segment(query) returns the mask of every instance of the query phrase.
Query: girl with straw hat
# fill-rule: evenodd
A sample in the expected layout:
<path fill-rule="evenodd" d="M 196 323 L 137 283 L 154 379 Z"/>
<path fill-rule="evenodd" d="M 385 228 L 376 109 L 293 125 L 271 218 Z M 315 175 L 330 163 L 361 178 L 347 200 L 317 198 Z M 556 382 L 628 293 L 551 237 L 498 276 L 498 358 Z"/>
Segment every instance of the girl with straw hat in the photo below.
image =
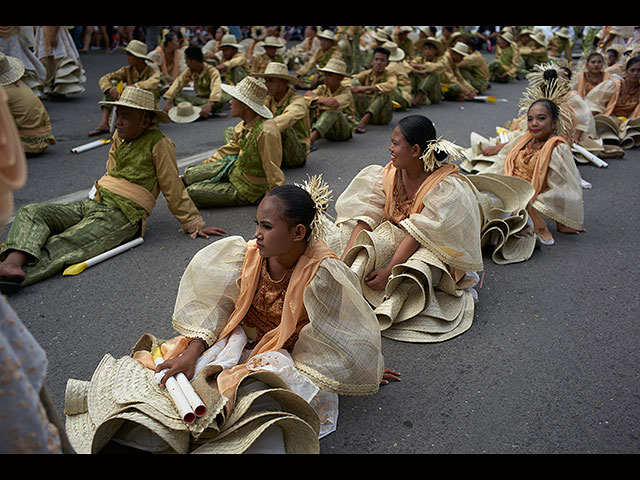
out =
<path fill-rule="evenodd" d="M 319 439 L 337 429 L 338 395 L 374 395 L 389 379 L 398 379 L 398 373 L 384 369 L 379 330 L 375 316 L 358 289 L 354 275 L 322 241 L 324 217 L 331 193 L 318 176 L 297 185 L 284 185 L 269 191 L 257 207 L 255 237 L 249 241 L 237 236 L 223 239 L 196 253 L 181 278 L 171 323 L 179 336 L 164 343 L 147 334 L 134 346 L 132 355 L 116 359 L 107 354 L 88 383 L 69 379 L 66 398 L 67 432 L 78 453 L 96 453 L 111 441 L 125 442 L 142 450 L 169 453 L 319 453 Z M 167 378 L 184 373 L 206 406 L 206 413 L 189 424 L 182 421 L 165 388 Z M 152 352 L 158 344 L 165 362 L 157 365 L 152 361 Z M 110 425 L 123 424 L 117 433 Z"/>
<path fill-rule="evenodd" d="M 355 125 L 355 110 L 352 93 L 349 87 L 343 83 L 344 78 L 350 78 L 344 61 L 337 59 L 331 59 L 321 70 L 324 75 L 324 83 L 312 91 L 306 92 L 305 97 L 311 117 L 311 134 L 309 139 L 311 147 L 320 138 L 325 138 L 332 141 L 346 141 L 352 138 Z"/>
<path fill-rule="evenodd" d="M 481 216 L 474 190 L 454 163 L 444 160 L 460 158 L 462 150 L 451 142 L 438 138 L 432 120 L 420 115 L 411 115 L 400 120 L 393 130 L 390 148 L 391 160 L 386 166 L 370 165 L 359 172 L 335 203 L 336 221 L 327 237 L 327 244 L 336 251 L 357 275 L 365 297 L 375 310 L 383 336 L 400 341 L 417 342 L 440 342 L 462 333 L 470 327 L 473 317 L 475 292 L 472 288 L 479 279 L 475 272 L 483 270 L 480 236 Z"/>
<path fill-rule="evenodd" d="M 198 207 L 219 207 L 257 204 L 264 194 L 271 189 L 284 183 L 284 175 L 281 169 L 282 159 L 282 143 L 279 129 L 273 119 L 273 114 L 265 105 L 267 89 L 262 81 L 252 76 L 247 76 L 236 86 L 222 84 L 222 88 L 231 98 L 230 103 L 231 115 L 242 120 L 234 127 L 230 140 L 217 150 L 215 154 L 198 165 L 188 167 L 184 173 L 184 182 L 187 186 L 187 192 Z"/>
<path fill-rule="evenodd" d="M 144 235 L 147 219 L 151 214 L 160 193 L 166 198 L 169 208 L 181 225 L 181 230 L 193 238 L 224 234 L 224 230 L 214 227 L 207 227 L 195 205 L 186 193 L 184 185 L 179 178 L 173 142 L 157 128 L 156 123 L 168 123 L 169 118 L 166 113 L 155 108 L 153 93 L 136 87 L 126 87 L 118 101 L 106 102 L 117 108 L 116 127 L 106 166 L 107 172 L 95 183 L 92 197 L 62 205 L 48 204 L 32 204 L 21 207 L 16 214 L 5 243 L 0 251 L 0 279 L 11 282 L 16 289 L 50 277 L 60 271 L 64 265 L 79 263 L 105 252 L 133 239 Z"/>

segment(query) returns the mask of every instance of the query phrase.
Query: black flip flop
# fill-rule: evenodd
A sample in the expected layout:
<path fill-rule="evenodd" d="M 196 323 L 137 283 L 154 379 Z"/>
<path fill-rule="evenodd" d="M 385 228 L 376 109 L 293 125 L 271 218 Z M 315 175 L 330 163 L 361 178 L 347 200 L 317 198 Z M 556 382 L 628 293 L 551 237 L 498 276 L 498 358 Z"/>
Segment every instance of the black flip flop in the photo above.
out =
<path fill-rule="evenodd" d="M 21 289 L 22 281 L 0 280 L 0 292 L 3 294 L 10 294 L 18 292 Z"/>

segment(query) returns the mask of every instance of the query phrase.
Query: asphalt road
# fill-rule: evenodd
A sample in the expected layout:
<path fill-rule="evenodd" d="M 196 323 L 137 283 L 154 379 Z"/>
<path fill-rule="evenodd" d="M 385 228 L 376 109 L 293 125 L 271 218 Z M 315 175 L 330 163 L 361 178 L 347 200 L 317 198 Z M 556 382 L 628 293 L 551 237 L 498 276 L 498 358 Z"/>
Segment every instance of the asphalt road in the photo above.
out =
<path fill-rule="evenodd" d="M 594 188 L 584 191 L 586 233 L 575 236 L 558 235 L 554 246 L 538 249 L 529 262 L 499 267 L 485 254 L 485 270 L 472 328 L 457 338 L 439 344 L 409 344 L 382 339 L 386 365 L 402 372 L 402 381 L 382 387 L 374 397 L 341 397 L 338 430 L 321 441 L 321 453 L 636 453 L 640 452 L 639 305 L 638 249 L 640 150 L 627 150 L 624 159 L 611 159 L 606 169 L 580 164 L 579 171 Z M 179 232 L 179 225 L 161 198 L 149 222 L 144 244 L 74 276 L 58 276 L 26 288 L 7 299 L 46 351 L 49 361 L 47 385 L 59 411 L 63 413 L 65 384 L 69 378 L 88 380 L 103 354 L 124 355 L 145 331 L 166 338 L 173 335 L 170 319 L 181 274 L 194 253 L 215 239 L 192 239 Z M 125 54 L 94 51 L 81 57 L 88 77 L 85 92 L 60 101 L 45 101 L 58 143 L 39 157 L 28 158 L 28 183 L 15 194 L 16 207 L 29 203 L 80 198 L 104 172 L 108 146 L 75 155 L 69 150 L 92 140 L 86 135 L 99 121 L 97 78 L 125 64 Z M 371 163 L 386 164 L 393 125 L 371 127 L 348 143 L 319 142 L 304 168 L 285 171 L 288 182 L 300 182 L 309 174 L 322 173 L 337 197 L 360 168 Z M 395 114 L 394 122 L 406 115 L 420 112 L 435 121 L 438 134 L 467 147 L 471 131 L 493 136 L 495 127 L 514 117 L 525 82 L 521 81 L 495 86 L 487 93 L 509 100 L 497 104 L 447 102 Z M 175 141 L 180 168 L 197 161 L 222 144 L 222 130 L 238 121 L 230 116 L 187 124 L 172 124 L 161 127 Z M 250 207 L 202 211 L 208 225 L 224 227 L 229 235 L 253 236 L 255 209 Z"/>

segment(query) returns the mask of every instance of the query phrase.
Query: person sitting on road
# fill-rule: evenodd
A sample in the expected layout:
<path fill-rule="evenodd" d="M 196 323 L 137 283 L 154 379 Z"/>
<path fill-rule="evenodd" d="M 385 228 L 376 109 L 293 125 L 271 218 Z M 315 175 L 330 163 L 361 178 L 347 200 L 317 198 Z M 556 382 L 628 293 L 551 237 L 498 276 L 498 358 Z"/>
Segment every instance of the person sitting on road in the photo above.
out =
<path fill-rule="evenodd" d="M 252 76 L 247 76 L 236 86 L 222 84 L 222 89 L 231 96 L 230 107 L 232 116 L 242 118 L 235 127 L 227 143 L 216 150 L 214 154 L 197 165 L 193 165 L 185 169 L 183 179 L 189 195 L 197 206 L 209 208 L 248 205 L 256 205 L 266 192 L 284 183 L 284 175 L 281 169 L 282 159 L 282 146 L 281 135 L 272 113 L 265 105 L 267 89 L 262 81 Z"/>
<path fill-rule="evenodd" d="M 170 87 L 163 95 L 165 102 L 163 110 L 168 113 L 175 104 L 187 102 L 200 109 L 200 118 L 205 119 L 222 111 L 224 104 L 222 99 L 221 78 L 220 74 L 214 66 L 204 62 L 201 47 L 191 46 L 185 49 L 185 56 L 187 67 L 172 83 Z M 184 94 L 183 88 L 193 83 L 195 95 Z"/>
<path fill-rule="evenodd" d="M 117 101 L 121 95 L 118 86 L 121 81 L 124 86 L 133 86 L 147 90 L 153 93 L 157 106 L 160 96 L 159 89 L 161 78 L 160 72 L 146 62 L 149 60 L 146 44 L 137 40 L 132 40 L 125 49 L 128 64 L 113 72 L 108 73 L 102 76 L 99 81 L 99 87 L 102 94 L 102 101 L 109 102 Z M 110 105 L 101 104 L 101 120 L 97 127 L 88 134 L 94 136 L 110 132 L 109 119 L 113 109 Z"/>
<path fill-rule="evenodd" d="M 169 123 L 167 113 L 156 109 L 152 92 L 135 87 L 126 87 L 119 100 L 107 103 L 117 108 L 116 131 L 113 136 L 104 176 L 96 182 L 93 197 L 65 204 L 31 204 L 21 207 L 17 212 L 4 245 L 0 250 L 0 278 L 3 291 L 7 293 L 54 275 L 65 265 L 84 261 L 144 234 L 147 221 L 161 191 L 168 202 L 169 209 L 181 224 L 181 230 L 194 238 L 225 234 L 224 230 L 216 227 L 207 227 L 197 208 L 189 197 L 179 176 L 174 143 L 157 127 L 157 123 Z"/>
<path fill-rule="evenodd" d="M 282 159 L 282 168 L 293 168 L 303 166 L 306 162 L 309 151 L 310 141 L 310 121 L 308 107 L 302 95 L 297 92 L 295 87 L 298 83 L 297 78 L 289 74 L 288 68 L 285 64 L 278 62 L 270 62 L 263 73 L 253 75 L 264 79 L 268 94 L 265 101 L 265 106 L 273 113 L 273 118 L 281 133 L 283 158 Z"/>

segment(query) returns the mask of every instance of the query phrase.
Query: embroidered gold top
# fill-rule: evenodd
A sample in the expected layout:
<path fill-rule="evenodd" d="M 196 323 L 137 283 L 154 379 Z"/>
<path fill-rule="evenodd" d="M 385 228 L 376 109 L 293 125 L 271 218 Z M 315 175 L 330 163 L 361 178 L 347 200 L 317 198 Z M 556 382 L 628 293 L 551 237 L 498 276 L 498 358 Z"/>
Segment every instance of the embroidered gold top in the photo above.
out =
<path fill-rule="evenodd" d="M 268 272 L 266 259 L 263 259 L 260 280 L 250 308 L 244 318 L 242 324 L 252 342 L 258 342 L 262 336 L 279 325 L 283 310 L 285 296 L 293 270 L 291 269 L 279 280 L 273 280 Z M 284 345 L 284 349 L 291 352 L 297 340 L 300 331 L 309 321 L 306 312 L 298 323 L 294 332 Z"/>

